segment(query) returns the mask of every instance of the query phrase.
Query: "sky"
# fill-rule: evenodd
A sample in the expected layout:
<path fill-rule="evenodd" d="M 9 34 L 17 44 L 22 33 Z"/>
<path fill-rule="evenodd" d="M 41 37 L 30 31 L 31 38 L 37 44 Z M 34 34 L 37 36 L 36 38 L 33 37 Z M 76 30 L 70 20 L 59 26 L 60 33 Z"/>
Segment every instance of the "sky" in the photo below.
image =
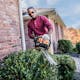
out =
<path fill-rule="evenodd" d="M 36 8 L 55 8 L 56 11 L 62 19 L 63 21 L 67 27 L 79 28 L 80 30 L 80 0 L 22 0 L 22 8 L 27 8 L 31 6 L 35 7 Z"/>

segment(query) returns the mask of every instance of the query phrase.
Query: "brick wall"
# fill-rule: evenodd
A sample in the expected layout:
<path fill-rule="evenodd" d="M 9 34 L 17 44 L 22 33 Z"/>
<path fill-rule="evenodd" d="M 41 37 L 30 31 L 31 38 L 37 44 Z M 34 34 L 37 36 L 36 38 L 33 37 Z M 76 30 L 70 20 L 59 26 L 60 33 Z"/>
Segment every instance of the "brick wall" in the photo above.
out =
<path fill-rule="evenodd" d="M 18 5 L 18 0 L 0 0 L 0 59 L 7 55 L 8 54 L 12 52 L 21 50 L 21 46 L 20 31 L 19 20 Z"/>

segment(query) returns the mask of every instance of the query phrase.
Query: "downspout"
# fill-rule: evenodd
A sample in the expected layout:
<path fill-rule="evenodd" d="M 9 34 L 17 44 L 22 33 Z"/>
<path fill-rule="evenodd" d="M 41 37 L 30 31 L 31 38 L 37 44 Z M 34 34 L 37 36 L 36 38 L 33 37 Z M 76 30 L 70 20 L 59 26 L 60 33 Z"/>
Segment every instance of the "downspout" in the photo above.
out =
<path fill-rule="evenodd" d="M 20 18 L 19 16 L 20 20 L 20 27 L 21 33 L 21 37 L 22 49 L 24 52 L 26 50 L 26 46 L 25 37 L 24 27 L 23 22 L 23 18 L 22 11 L 21 0 L 19 0 L 19 14 Z"/>

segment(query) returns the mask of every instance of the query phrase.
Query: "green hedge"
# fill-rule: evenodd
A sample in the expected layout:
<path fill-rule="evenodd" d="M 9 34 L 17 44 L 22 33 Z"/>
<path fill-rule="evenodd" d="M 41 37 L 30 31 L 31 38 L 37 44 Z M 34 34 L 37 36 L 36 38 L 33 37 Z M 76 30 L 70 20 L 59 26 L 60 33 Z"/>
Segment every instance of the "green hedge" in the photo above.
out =
<path fill-rule="evenodd" d="M 0 80 L 71 80 L 75 69 L 75 64 L 73 60 L 70 56 L 64 56 L 58 55 L 58 56 L 56 55 L 52 56 L 58 64 L 58 66 L 51 66 L 47 60 L 43 55 L 42 52 L 38 51 L 33 49 L 34 50 L 27 50 L 26 52 L 22 52 L 16 53 L 11 54 L 3 59 L 3 60 L 0 64 Z"/>
<path fill-rule="evenodd" d="M 58 43 L 58 50 L 62 53 L 67 53 L 72 52 L 73 47 L 71 42 L 69 41 L 71 40 L 59 40 Z"/>
<path fill-rule="evenodd" d="M 72 56 L 66 55 L 57 55 L 52 57 L 57 61 L 58 65 L 58 74 L 59 80 L 72 80 L 74 73 L 74 72 L 76 68 L 74 60 L 70 57 Z"/>
<path fill-rule="evenodd" d="M 78 53 L 78 51 L 76 47 L 75 46 L 72 50 L 72 53 Z"/>
<path fill-rule="evenodd" d="M 79 54 L 80 54 L 80 42 L 76 43 L 76 48 Z"/>
<path fill-rule="evenodd" d="M 50 66 L 50 65 L 46 59 L 44 57 L 40 51 L 33 50 L 29 50 L 25 52 L 19 52 L 18 54 L 16 53 L 10 55 L 4 59 L 0 70 L 0 76 L 1 80 L 57 80 L 57 69 L 53 67 L 55 66 Z"/>

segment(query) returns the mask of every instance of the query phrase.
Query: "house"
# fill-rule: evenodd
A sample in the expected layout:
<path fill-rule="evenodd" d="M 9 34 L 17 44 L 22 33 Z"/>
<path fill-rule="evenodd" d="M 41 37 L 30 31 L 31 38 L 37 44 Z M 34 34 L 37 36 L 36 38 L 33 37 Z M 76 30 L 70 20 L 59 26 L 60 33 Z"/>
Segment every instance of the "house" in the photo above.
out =
<path fill-rule="evenodd" d="M 11 53 L 14 52 L 22 50 L 24 51 L 32 46 L 30 40 L 27 35 L 27 21 L 29 18 L 25 16 L 25 19 L 23 15 L 22 16 L 22 12 L 21 8 L 22 10 L 20 3 L 21 5 L 21 0 L 0 0 L 0 59 L 1 59 Z M 53 26 L 54 24 L 53 38 L 54 44 L 52 45 L 55 47 L 53 47 L 55 51 L 57 49 L 56 46 L 58 39 L 62 39 L 63 37 L 63 27 L 65 27 L 65 25 L 58 14 L 56 12 L 54 9 L 48 9 L 50 10 L 46 9 L 44 10 L 40 9 L 43 11 L 40 11 L 40 14 L 47 16 L 51 21 L 52 19 Z M 23 20 L 24 18 L 24 22 L 23 24 Z"/>
<path fill-rule="evenodd" d="M 56 9 L 50 8 L 36 8 L 37 12 L 39 15 L 43 15 L 47 17 L 51 22 L 53 26 L 52 40 L 53 42 L 53 51 L 56 52 L 57 50 L 57 44 L 58 40 L 63 38 L 64 34 L 63 30 L 66 25 L 64 23 L 58 14 L 55 10 Z M 23 13 L 24 25 L 25 32 L 26 46 L 27 50 L 28 48 L 32 48 L 33 44 L 33 42 L 30 38 L 29 40 L 28 34 L 28 32 L 27 28 L 28 30 L 27 25 L 28 21 L 30 18 L 27 14 L 27 9 L 26 12 Z"/>

